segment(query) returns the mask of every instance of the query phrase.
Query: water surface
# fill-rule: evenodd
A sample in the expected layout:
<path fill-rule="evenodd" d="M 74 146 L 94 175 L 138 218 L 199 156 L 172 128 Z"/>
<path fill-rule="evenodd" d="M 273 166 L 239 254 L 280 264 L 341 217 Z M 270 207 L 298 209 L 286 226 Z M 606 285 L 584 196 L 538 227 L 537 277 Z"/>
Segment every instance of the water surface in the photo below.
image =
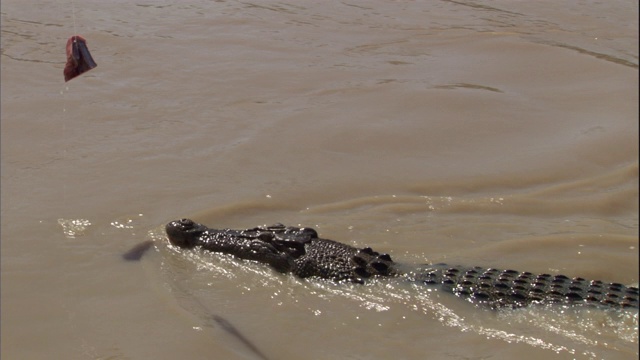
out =
<path fill-rule="evenodd" d="M 222 315 L 271 359 L 422 359 L 426 358 L 629 359 L 638 357 L 638 313 L 595 312 L 582 309 L 534 309 L 494 312 L 480 310 L 460 300 L 393 281 L 353 286 L 298 279 L 227 257 L 177 251 L 167 246 L 161 227 L 170 220 L 189 216 L 212 227 L 244 228 L 279 222 L 316 228 L 321 236 L 362 247 L 369 246 L 405 263 L 445 262 L 580 276 L 637 285 L 638 281 L 638 3 L 627 1 L 449 1 L 427 2 L 397 1 L 288 2 L 266 1 L 28 2 L 2 1 L 2 170 L 1 357 L 28 359 L 253 358 L 248 349 L 210 320 L 210 314 Z M 75 31 L 84 36 L 99 67 L 67 83 L 63 83 L 64 44 Z M 125 263 L 120 255 L 136 243 L 154 238 L 153 250 L 138 263 Z"/>

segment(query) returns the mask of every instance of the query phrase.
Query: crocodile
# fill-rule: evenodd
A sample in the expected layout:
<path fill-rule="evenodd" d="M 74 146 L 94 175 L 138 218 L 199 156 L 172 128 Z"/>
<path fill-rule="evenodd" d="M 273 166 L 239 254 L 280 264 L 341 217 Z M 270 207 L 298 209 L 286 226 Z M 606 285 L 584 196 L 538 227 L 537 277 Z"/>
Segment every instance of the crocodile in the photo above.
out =
<path fill-rule="evenodd" d="M 412 267 L 394 262 L 389 254 L 377 252 L 368 247 L 358 248 L 332 240 L 320 238 L 314 229 L 305 227 L 294 227 L 277 224 L 270 226 L 261 226 L 242 230 L 224 229 L 213 229 L 188 219 L 182 219 L 167 223 L 165 230 L 171 244 L 184 249 L 200 248 L 212 252 L 230 254 L 238 258 L 265 263 L 281 273 L 291 273 L 301 278 L 315 277 L 340 282 L 363 283 L 371 278 L 394 277 L 403 277 L 410 281 L 434 287 L 464 299 L 478 306 L 485 306 L 493 309 L 502 308 L 515 308 L 536 304 L 553 304 L 582 305 L 609 308 L 621 308 L 638 309 L 638 288 L 621 284 L 561 275 L 537 274 L 506 269 L 457 266 L 442 264 L 421 265 Z"/>

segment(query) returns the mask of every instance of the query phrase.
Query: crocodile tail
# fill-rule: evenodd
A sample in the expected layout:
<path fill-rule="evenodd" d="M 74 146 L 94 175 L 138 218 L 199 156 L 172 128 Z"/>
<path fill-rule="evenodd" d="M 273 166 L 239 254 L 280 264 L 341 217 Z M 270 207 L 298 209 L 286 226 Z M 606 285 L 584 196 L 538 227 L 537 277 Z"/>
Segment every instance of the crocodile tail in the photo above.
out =
<path fill-rule="evenodd" d="M 487 306 L 491 308 L 510 307 L 514 308 L 536 304 L 581 304 L 614 308 L 638 309 L 638 287 L 630 287 L 617 283 L 610 283 L 594 280 L 588 280 L 578 277 L 570 278 L 564 275 L 536 274 L 511 270 L 503 270 L 491 268 L 450 266 L 443 264 L 429 266 L 418 271 L 415 280 L 430 286 L 438 287 L 443 291 L 448 292 L 476 304 Z"/>

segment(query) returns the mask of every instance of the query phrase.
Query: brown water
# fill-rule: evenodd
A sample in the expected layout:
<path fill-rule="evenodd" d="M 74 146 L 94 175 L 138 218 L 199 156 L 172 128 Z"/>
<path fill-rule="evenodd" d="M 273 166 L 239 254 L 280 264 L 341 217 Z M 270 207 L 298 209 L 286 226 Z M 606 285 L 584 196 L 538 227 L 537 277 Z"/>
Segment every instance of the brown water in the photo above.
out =
<path fill-rule="evenodd" d="M 246 227 L 277 222 L 315 227 L 322 236 L 390 253 L 395 260 L 408 263 L 447 262 L 580 276 L 637 285 L 638 279 L 638 3 L 634 1 L 347 1 L 343 2 L 153 1 L 3 1 L 2 6 L 2 167 L 1 358 L 6 359 L 252 359 L 250 351 L 208 318 L 212 313 L 226 318 L 270 359 L 481 359 L 629 359 L 638 357 L 638 314 L 574 309 L 534 309 L 488 312 L 448 296 L 394 281 L 379 281 L 367 286 L 338 285 L 280 275 L 263 266 L 219 256 L 177 252 L 167 246 L 161 228 L 167 221 L 188 216 L 213 227 Z M 85 37 L 99 67 L 64 85 L 64 45 L 74 30 Z M 155 238 L 154 250 L 137 263 L 127 263 L 119 256 L 137 242 Z"/>

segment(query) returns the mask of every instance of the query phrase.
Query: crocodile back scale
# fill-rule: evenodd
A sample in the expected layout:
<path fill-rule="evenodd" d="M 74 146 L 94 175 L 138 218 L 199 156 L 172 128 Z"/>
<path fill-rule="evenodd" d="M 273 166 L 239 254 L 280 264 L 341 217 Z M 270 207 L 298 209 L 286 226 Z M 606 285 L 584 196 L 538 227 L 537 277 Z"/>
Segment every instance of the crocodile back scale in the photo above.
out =
<path fill-rule="evenodd" d="M 183 249 L 198 247 L 208 251 L 230 254 L 242 259 L 252 260 L 264 263 L 283 273 L 292 273 L 301 278 L 315 277 L 338 281 L 361 283 L 372 277 L 403 277 L 408 280 L 436 288 L 465 299 L 477 305 L 493 308 L 506 307 L 520 307 L 532 304 L 547 304 L 551 303 L 591 305 L 612 308 L 638 308 L 638 288 L 616 283 L 609 283 L 577 277 L 572 278 L 562 275 L 539 274 L 490 268 L 455 266 L 444 264 L 427 265 L 414 267 L 407 271 L 407 265 L 400 266 L 387 254 L 381 254 L 369 248 L 358 248 L 328 239 L 321 239 L 313 228 L 291 227 L 279 224 L 242 230 L 222 229 L 212 229 L 188 219 L 182 219 L 166 224 L 166 230 L 170 243 Z"/>

